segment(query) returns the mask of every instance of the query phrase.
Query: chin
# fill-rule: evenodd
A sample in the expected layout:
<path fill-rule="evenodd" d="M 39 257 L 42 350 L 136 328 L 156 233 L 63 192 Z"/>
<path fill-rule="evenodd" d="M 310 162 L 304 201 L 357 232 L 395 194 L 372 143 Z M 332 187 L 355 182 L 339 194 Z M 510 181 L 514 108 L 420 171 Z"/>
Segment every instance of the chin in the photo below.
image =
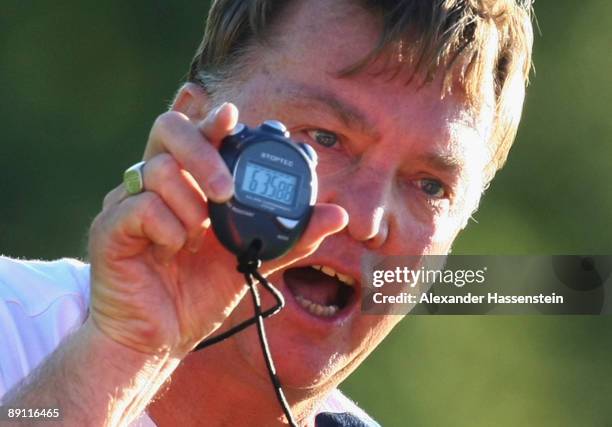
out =
<path fill-rule="evenodd" d="M 269 277 L 270 282 L 282 292 L 285 298 L 285 308 L 279 313 L 265 320 L 266 333 L 275 365 L 283 387 L 288 390 L 315 391 L 322 388 L 336 386 L 358 352 L 354 345 L 362 341 L 357 337 L 360 317 L 360 289 L 358 280 L 346 273 L 339 273 L 334 268 L 321 264 L 308 264 L 277 272 Z M 242 359 L 261 377 L 269 382 L 256 327 L 251 327 L 232 338 Z M 241 320 L 250 317 L 253 313 L 250 299 L 248 294 L 234 312 L 235 318 Z M 264 291 L 260 291 L 263 307 L 271 307 L 275 301 Z"/>

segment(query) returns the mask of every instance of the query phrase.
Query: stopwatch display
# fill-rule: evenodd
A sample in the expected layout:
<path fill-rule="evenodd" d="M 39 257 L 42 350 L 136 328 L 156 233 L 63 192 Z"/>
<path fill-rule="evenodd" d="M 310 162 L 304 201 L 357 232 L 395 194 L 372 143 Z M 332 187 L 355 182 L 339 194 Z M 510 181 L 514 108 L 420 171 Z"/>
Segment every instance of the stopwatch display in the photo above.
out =
<path fill-rule="evenodd" d="M 235 188 L 235 195 L 226 203 L 209 203 L 209 212 L 213 229 L 219 240 L 224 246 L 236 255 L 241 255 L 255 242 L 258 246 L 260 259 L 267 260 L 279 257 L 288 251 L 297 241 L 308 224 L 317 197 L 316 152 L 307 144 L 291 140 L 285 126 L 278 121 L 270 120 L 253 129 L 240 123 L 229 136 L 224 139 L 219 150 L 234 178 Z"/>
<path fill-rule="evenodd" d="M 288 205 L 292 205 L 297 188 L 298 176 L 287 174 L 281 172 L 253 162 L 247 162 L 245 172 L 245 176 L 242 186 L 242 190 L 249 193 L 263 197 L 270 200 Z"/>

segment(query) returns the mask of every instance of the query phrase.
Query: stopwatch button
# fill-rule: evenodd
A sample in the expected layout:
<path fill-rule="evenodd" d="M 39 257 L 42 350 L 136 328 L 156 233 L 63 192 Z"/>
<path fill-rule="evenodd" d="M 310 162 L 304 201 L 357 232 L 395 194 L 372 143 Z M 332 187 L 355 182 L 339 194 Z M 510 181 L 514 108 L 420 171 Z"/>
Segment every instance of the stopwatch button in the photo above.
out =
<path fill-rule="evenodd" d="M 315 165 L 318 163 L 318 156 L 315 150 L 310 145 L 303 142 L 299 142 L 298 144 L 299 146 L 311 160 Z"/>
<path fill-rule="evenodd" d="M 295 228 L 298 224 L 300 220 L 295 220 L 283 217 L 277 216 L 276 218 L 279 223 L 286 229 L 290 230 Z"/>
<path fill-rule="evenodd" d="M 288 138 L 290 135 L 285 125 L 279 121 L 275 120 L 266 120 L 262 125 L 262 127 L 267 129 L 278 134 Z"/>
<path fill-rule="evenodd" d="M 229 134 L 231 136 L 237 135 L 245 129 L 245 125 L 241 123 L 238 123 Z"/>

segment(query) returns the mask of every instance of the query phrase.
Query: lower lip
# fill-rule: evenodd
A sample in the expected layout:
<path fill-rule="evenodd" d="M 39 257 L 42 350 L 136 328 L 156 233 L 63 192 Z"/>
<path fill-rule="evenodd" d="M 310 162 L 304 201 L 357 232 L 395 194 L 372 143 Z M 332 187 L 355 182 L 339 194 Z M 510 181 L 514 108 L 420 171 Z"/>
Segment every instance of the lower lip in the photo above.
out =
<path fill-rule="evenodd" d="M 284 281 L 281 271 L 278 282 L 282 284 L 283 295 L 285 296 L 286 304 L 287 308 L 291 307 L 291 310 L 288 310 L 288 315 L 295 313 L 296 320 L 306 322 L 311 327 L 317 324 L 326 327 L 336 327 L 341 326 L 346 323 L 354 314 L 358 307 L 359 296 L 356 288 L 348 304 L 332 316 L 327 317 L 319 316 L 313 314 L 305 308 L 297 301 L 296 297 Z"/>

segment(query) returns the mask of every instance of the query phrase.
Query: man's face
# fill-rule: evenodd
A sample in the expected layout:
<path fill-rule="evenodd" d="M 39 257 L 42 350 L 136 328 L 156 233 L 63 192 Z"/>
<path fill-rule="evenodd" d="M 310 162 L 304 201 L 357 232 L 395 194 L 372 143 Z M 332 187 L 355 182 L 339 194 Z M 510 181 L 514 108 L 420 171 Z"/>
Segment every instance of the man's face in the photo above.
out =
<path fill-rule="evenodd" d="M 367 272 L 360 271 L 362 260 L 393 255 L 445 254 L 477 203 L 483 186 L 483 169 L 490 157 L 486 142 L 492 116 L 471 111 L 458 96 L 441 97 L 441 77 L 421 88 L 405 84 L 405 75 L 390 79 L 388 74 L 375 75 L 367 69 L 351 77 L 338 77 L 338 71 L 358 61 L 373 48 L 380 34 L 380 22 L 367 12 L 339 1 L 310 0 L 298 3 L 287 15 L 271 45 L 258 50 L 256 65 L 221 99 L 233 101 L 241 112 L 241 121 L 254 126 L 267 119 L 279 119 L 288 126 L 293 138 L 310 143 L 318 151 L 319 201 L 338 204 L 347 210 L 350 223 L 344 231 L 327 239 L 314 254 L 269 278 L 284 294 L 288 305 L 281 313 L 267 320 L 268 337 L 280 376 L 286 389 L 298 389 L 334 386 L 348 375 L 400 320 L 399 316 L 361 316 L 359 283 Z M 237 356 L 245 361 L 254 378 L 263 378 L 267 381 L 256 331 L 250 330 L 235 336 L 231 345 Z M 233 324 L 252 316 L 250 302 L 247 297 L 232 315 Z M 345 282 L 356 282 L 350 286 L 331 276 L 335 270 Z M 313 269 L 313 265 L 325 266 L 324 272 Z M 264 305 L 270 306 L 272 301 L 264 298 Z"/>

